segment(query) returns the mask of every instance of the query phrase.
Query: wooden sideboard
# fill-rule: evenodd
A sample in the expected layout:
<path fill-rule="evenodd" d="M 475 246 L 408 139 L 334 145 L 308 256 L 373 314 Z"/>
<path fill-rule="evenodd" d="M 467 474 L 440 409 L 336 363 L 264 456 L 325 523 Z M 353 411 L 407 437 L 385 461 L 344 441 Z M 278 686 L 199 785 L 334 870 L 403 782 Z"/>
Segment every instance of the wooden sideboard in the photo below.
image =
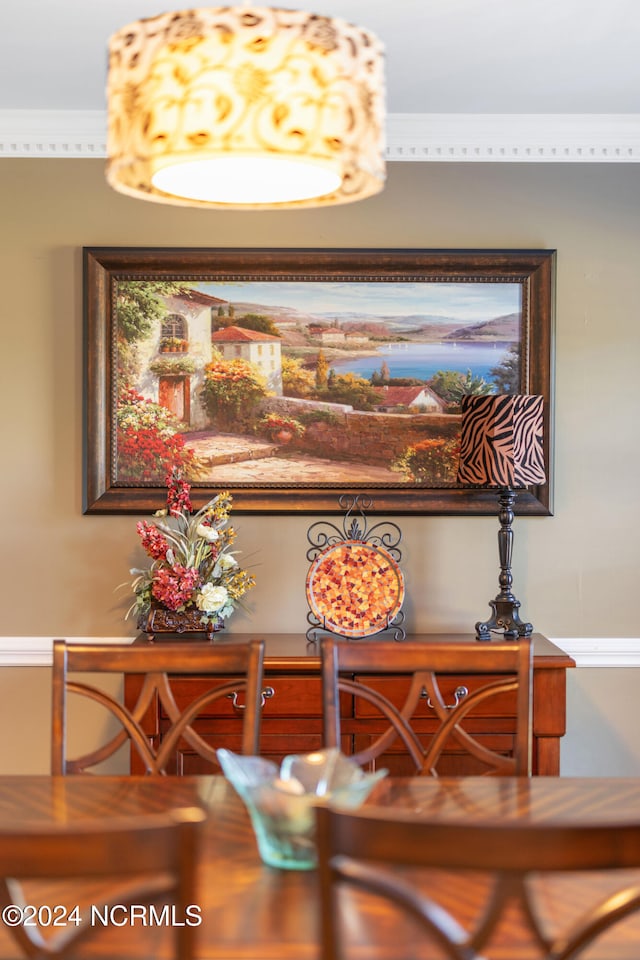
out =
<path fill-rule="evenodd" d="M 322 747 L 322 711 L 319 645 L 308 641 L 304 634 L 262 635 L 265 642 L 264 700 L 261 733 L 261 754 L 278 762 L 287 754 L 310 752 Z M 542 635 L 534 634 L 533 727 L 533 773 L 539 775 L 559 775 L 560 741 L 565 732 L 566 706 L 566 670 L 576 665 L 571 658 Z M 499 705 L 484 713 L 470 715 L 469 722 L 491 748 L 511 753 L 515 728 L 515 706 L 505 696 Z M 201 735 L 231 750 L 240 750 L 239 720 L 242 708 L 227 700 L 213 704 L 210 713 L 197 719 L 195 727 Z M 345 699 L 342 709 L 342 748 L 346 755 L 361 747 L 365 739 L 380 729 L 380 722 L 371 716 L 355 714 L 350 697 Z M 173 685 L 178 704 L 181 708 L 202 692 L 209 681 L 196 675 L 175 678 Z M 210 766 L 186 745 L 176 755 L 175 774 L 210 774 Z M 452 750 L 448 752 L 440 769 L 442 775 L 472 775 L 481 772 L 472 765 L 469 758 Z M 160 742 L 167 724 L 163 711 L 156 706 L 144 719 L 145 730 L 156 743 Z M 383 764 L 397 777 L 412 772 L 408 760 L 399 747 L 384 756 Z M 446 678 L 442 686 L 446 697 L 452 697 L 458 685 L 473 688 L 474 678 L 461 674 Z M 472 635 L 454 634 L 411 635 L 410 640 L 419 642 L 472 640 Z M 126 675 L 125 680 L 125 698 L 128 706 L 134 702 L 141 683 L 140 676 Z M 387 693 L 399 697 L 407 680 L 399 675 L 390 679 L 380 677 L 378 682 L 387 685 Z M 430 707 L 425 700 L 416 730 L 428 736 L 433 724 Z M 241 642 L 256 638 L 259 634 L 226 634 L 216 636 L 212 643 Z M 132 755 L 131 773 L 144 773 L 137 756 Z M 140 636 L 135 643 L 147 643 L 146 637 Z M 187 657 L 190 642 L 183 640 Z M 490 655 L 491 641 L 485 644 Z"/>

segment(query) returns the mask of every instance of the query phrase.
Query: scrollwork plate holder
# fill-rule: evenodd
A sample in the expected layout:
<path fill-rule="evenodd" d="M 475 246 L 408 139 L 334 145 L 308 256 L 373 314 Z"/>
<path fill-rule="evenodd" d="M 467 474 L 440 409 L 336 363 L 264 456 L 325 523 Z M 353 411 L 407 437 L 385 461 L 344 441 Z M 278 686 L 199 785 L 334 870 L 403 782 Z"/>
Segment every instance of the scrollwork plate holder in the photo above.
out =
<path fill-rule="evenodd" d="M 338 501 L 343 513 L 341 525 L 325 520 L 314 522 L 306 532 L 309 545 L 306 555 L 311 564 L 307 578 L 306 589 L 309 606 L 307 640 L 314 643 L 325 633 L 350 639 L 357 639 L 381 634 L 396 640 L 405 640 L 404 617 L 401 607 L 404 596 L 404 580 L 400 568 L 401 552 L 399 545 L 402 535 L 398 525 L 390 521 L 368 522 L 366 511 L 372 509 L 372 499 L 366 495 L 343 494 Z"/>

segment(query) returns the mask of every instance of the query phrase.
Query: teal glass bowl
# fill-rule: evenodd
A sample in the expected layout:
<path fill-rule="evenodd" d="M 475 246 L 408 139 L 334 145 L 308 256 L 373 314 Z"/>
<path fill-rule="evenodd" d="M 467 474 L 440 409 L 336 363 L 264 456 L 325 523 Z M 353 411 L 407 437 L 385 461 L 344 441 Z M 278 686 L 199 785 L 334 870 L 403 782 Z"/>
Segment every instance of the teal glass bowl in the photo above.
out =
<path fill-rule="evenodd" d="M 239 755 L 225 749 L 218 749 L 217 756 L 224 774 L 242 799 L 249 813 L 261 860 L 270 866 L 282 869 L 310 870 L 317 865 L 315 838 L 315 806 L 328 803 L 337 808 L 354 809 L 364 802 L 377 782 L 388 774 L 385 769 L 367 773 L 337 749 L 324 750 L 305 755 L 286 756 L 279 769 L 275 763 L 259 757 Z"/>

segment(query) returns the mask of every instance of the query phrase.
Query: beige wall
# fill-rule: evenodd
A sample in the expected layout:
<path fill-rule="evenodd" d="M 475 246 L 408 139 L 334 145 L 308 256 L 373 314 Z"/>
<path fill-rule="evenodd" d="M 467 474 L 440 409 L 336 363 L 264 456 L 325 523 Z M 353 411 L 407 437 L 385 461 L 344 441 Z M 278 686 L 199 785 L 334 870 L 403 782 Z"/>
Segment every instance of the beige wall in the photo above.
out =
<path fill-rule="evenodd" d="M 218 213 L 165 207 L 120 197 L 105 185 L 101 160 L 1 160 L 0 167 L 2 314 L 2 364 L 0 418 L 2 442 L 2 633 L 7 636 L 133 636 L 134 626 L 122 618 L 128 603 L 126 592 L 115 592 L 139 557 L 134 516 L 82 516 L 82 246 L 167 246 L 557 248 L 556 316 L 555 517 L 517 519 L 513 582 L 525 617 L 550 637 L 638 637 L 636 596 L 639 568 L 638 525 L 640 301 L 640 169 L 637 165 L 491 164 L 390 164 L 388 186 L 380 196 L 356 205 L 308 212 Z M 496 521 L 492 518 L 400 517 L 407 588 L 406 618 L 409 631 L 470 630 L 476 620 L 488 614 L 487 600 L 497 592 Z M 307 517 L 235 517 L 239 547 L 255 566 L 258 584 L 250 596 L 250 615 L 235 615 L 229 630 L 304 631 L 307 610 L 304 590 Z M 37 743 L 47 732 L 47 669 L 0 669 L 0 705 L 14 699 L 26 717 L 37 714 Z M 0 771 L 42 765 L 33 751 L 15 749 L 0 706 Z M 579 708 L 589 697 L 578 677 L 571 680 Z"/>

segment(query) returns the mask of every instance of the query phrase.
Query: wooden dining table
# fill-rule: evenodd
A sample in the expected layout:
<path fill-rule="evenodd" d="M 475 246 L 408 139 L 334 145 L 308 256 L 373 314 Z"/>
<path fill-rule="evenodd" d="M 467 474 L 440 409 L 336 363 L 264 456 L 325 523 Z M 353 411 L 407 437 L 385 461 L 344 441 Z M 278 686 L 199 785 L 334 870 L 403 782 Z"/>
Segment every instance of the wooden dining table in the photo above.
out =
<path fill-rule="evenodd" d="M 231 785 L 223 777 L 1 776 L 0 781 L 0 827 L 47 822 L 71 822 L 156 813 L 194 804 L 204 807 L 208 814 L 200 856 L 198 905 L 202 921 L 198 928 L 197 955 L 202 960 L 315 960 L 319 955 L 318 881 L 316 870 L 280 870 L 262 864 L 246 809 Z M 450 822 L 542 821 L 620 822 L 640 824 L 640 778 L 516 778 L 475 777 L 451 779 L 385 779 L 377 785 L 367 804 L 413 811 L 416 816 Z M 361 893 L 346 893 L 340 900 L 349 943 L 349 956 L 357 960 L 435 960 L 440 956 L 420 938 L 414 926 L 379 900 Z M 80 949 L 77 956 L 128 959 L 170 957 L 170 928 L 138 922 L 101 925 L 97 938 Z M 565 925 L 594 899 L 620 881 L 608 873 L 540 878 L 538 894 L 543 915 L 553 929 Z M 434 896 L 464 922 L 481 906 L 487 878 L 425 874 L 420 881 L 432 885 Z M 630 918 L 583 954 L 584 960 L 640 960 L 640 915 Z M 26 886 L 26 896 L 35 905 L 100 906 L 101 888 L 88 882 L 72 887 L 46 882 Z M 540 955 L 518 917 L 510 915 L 485 953 L 489 960 L 536 960 Z M 0 923 L 0 958 L 21 957 L 8 928 Z"/>

